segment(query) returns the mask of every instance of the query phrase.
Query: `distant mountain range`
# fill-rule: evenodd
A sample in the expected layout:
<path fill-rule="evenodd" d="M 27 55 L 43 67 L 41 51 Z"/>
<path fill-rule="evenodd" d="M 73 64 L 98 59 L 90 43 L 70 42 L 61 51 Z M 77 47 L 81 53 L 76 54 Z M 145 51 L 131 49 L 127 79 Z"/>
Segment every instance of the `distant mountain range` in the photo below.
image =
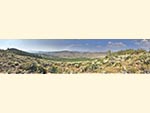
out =
<path fill-rule="evenodd" d="M 44 51 L 28 52 L 24 51 L 14 48 L 8 48 L 6 51 L 12 52 L 16 54 L 21 55 L 36 57 L 40 57 L 41 59 L 41 57 L 52 58 L 66 58 L 70 59 L 77 58 L 90 58 L 90 59 L 103 57 L 106 56 L 107 53 L 105 52 L 86 52 L 70 51 L 53 51 L 55 52 Z"/>
<path fill-rule="evenodd" d="M 61 51 L 49 52 L 45 52 L 41 51 L 37 53 L 36 54 L 44 56 L 48 56 L 54 58 L 52 57 L 57 58 L 98 58 L 106 56 L 107 53 L 105 52 L 84 52 L 70 51 Z"/>

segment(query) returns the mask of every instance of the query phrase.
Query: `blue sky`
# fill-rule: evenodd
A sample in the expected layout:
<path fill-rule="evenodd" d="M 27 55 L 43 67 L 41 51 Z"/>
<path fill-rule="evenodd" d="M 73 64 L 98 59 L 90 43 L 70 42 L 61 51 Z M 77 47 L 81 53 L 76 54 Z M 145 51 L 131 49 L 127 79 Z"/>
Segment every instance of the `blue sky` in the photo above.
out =
<path fill-rule="evenodd" d="M 61 51 L 65 50 L 72 51 L 81 51 L 96 52 L 100 52 L 109 51 L 107 50 L 115 51 L 127 49 L 137 49 L 142 48 L 148 50 L 150 49 L 150 40 L 148 39 L 0 39 L 0 48 L 3 49 L 11 48 L 15 48 L 27 51 Z"/>

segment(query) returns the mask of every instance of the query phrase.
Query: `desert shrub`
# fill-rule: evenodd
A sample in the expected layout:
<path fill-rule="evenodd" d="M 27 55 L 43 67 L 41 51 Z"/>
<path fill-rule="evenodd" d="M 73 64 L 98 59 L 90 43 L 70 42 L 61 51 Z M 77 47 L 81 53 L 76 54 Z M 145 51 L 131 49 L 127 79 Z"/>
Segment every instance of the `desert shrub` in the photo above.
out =
<path fill-rule="evenodd" d="M 98 66 L 94 64 L 91 66 L 92 71 L 93 70 L 98 69 Z"/>
<path fill-rule="evenodd" d="M 38 70 L 37 68 L 38 73 L 46 74 L 47 72 L 47 70 L 41 66 L 38 66 Z"/>
<path fill-rule="evenodd" d="M 50 73 L 57 73 L 58 72 L 58 68 L 54 66 L 52 66 L 49 70 Z"/>
<path fill-rule="evenodd" d="M 119 55 L 132 54 L 136 51 L 132 49 L 128 49 L 126 50 L 122 50 L 114 53 L 114 54 Z"/>
<path fill-rule="evenodd" d="M 17 62 L 15 62 L 14 65 L 17 66 L 20 64 Z"/>
<path fill-rule="evenodd" d="M 16 73 L 17 74 L 21 74 L 23 72 L 21 70 L 17 70 Z"/>
<path fill-rule="evenodd" d="M 139 70 L 135 69 L 137 68 L 131 67 L 129 68 L 128 69 L 128 73 L 135 73 Z"/>
<path fill-rule="evenodd" d="M 150 63 L 150 58 L 146 58 L 148 59 L 145 59 L 144 64 L 145 64 L 149 65 Z"/>
<path fill-rule="evenodd" d="M 35 63 L 30 64 L 32 63 L 30 63 L 28 63 L 22 66 L 25 70 L 26 70 L 30 72 L 36 72 L 38 68 L 37 64 Z"/>
<path fill-rule="evenodd" d="M 11 74 L 12 73 L 9 69 L 9 71 L 7 71 L 7 74 Z"/>
<path fill-rule="evenodd" d="M 128 56 L 124 59 L 127 60 L 128 60 L 132 57 L 130 56 Z"/>
<path fill-rule="evenodd" d="M 135 51 L 135 54 L 144 53 L 146 53 L 146 50 L 142 49 L 139 49 Z"/>

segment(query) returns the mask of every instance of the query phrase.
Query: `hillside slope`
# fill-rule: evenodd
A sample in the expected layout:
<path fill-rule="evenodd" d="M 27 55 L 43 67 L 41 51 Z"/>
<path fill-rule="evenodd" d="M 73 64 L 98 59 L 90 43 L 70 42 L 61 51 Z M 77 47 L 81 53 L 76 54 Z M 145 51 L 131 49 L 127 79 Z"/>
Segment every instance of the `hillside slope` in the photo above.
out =
<path fill-rule="evenodd" d="M 107 54 L 108 55 L 103 58 L 100 58 L 92 60 L 82 61 L 67 62 L 59 61 L 48 60 L 44 58 L 40 58 L 30 55 L 18 54 L 18 53 L 6 50 L 0 50 L 0 73 L 18 73 L 22 74 L 27 73 L 27 74 L 36 73 L 40 73 L 44 74 L 49 73 L 94 73 L 150 73 L 150 52 L 149 52 L 142 50 L 132 50 L 120 51 L 115 53 L 111 53 Z"/>

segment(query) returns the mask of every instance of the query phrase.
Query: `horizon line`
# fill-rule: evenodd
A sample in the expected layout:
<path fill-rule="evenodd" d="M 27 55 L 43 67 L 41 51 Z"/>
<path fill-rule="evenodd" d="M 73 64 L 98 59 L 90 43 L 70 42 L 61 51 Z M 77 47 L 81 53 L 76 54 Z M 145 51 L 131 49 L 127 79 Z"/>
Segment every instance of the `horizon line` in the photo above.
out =
<path fill-rule="evenodd" d="M 85 52 L 90 53 L 100 53 L 98 52 L 105 53 L 109 51 L 114 52 L 129 50 L 141 50 L 150 51 L 150 50 L 142 49 L 144 48 L 140 48 L 134 49 L 136 48 L 124 49 L 125 50 L 122 49 L 114 51 L 110 50 L 104 51 L 80 51 L 66 50 L 56 50 L 52 51 L 51 49 L 51 51 L 43 50 L 25 50 L 17 48 L 8 48 L 4 49 L 0 48 L 0 50 L 5 50 L 14 49 L 27 52 L 31 53 L 44 52 L 76 52 L 85 53 L 83 52 L 87 53 Z"/>

